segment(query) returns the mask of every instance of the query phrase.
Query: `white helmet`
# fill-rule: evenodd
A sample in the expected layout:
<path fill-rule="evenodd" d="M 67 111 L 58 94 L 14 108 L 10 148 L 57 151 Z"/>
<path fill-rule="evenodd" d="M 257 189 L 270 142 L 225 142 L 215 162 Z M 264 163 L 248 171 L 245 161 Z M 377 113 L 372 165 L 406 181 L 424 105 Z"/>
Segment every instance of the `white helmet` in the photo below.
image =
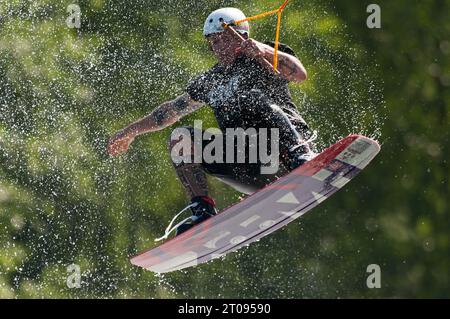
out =
<path fill-rule="evenodd" d="M 246 18 L 245 14 L 240 10 L 236 8 L 226 7 L 228 8 L 223 8 L 213 11 L 207 18 L 204 25 L 203 35 L 207 36 L 214 33 L 219 33 L 224 31 L 223 23 L 231 24 L 236 21 L 241 20 Z M 233 27 L 234 29 L 242 34 L 249 34 L 249 22 L 245 21 Z"/>

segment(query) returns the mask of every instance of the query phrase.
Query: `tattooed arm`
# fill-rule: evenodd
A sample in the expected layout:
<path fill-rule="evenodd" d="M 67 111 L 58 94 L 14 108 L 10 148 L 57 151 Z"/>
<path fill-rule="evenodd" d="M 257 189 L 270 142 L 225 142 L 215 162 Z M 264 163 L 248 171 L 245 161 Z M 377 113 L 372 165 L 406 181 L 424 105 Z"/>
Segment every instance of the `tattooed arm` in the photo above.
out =
<path fill-rule="evenodd" d="M 280 72 L 281 76 L 282 76 L 289 81 L 300 82 L 298 83 L 305 81 L 307 78 L 307 74 L 306 70 L 300 61 L 295 57 L 286 53 L 282 52 L 278 52 L 278 68 Z M 273 59 L 273 53 L 269 53 L 269 58 Z M 273 50 L 270 46 L 269 49 Z"/>
<path fill-rule="evenodd" d="M 282 52 L 278 51 L 278 70 L 283 78 L 289 81 L 299 82 L 303 82 L 307 78 L 307 74 L 306 70 L 302 64 L 295 56 Z M 257 41 L 253 39 L 246 39 L 241 45 L 241 51 L 245 54 L 251 57 L 262 56 L 267 60 L 272 63 L 274 55 L 274 48 L 270 46 Z"/>
<path fill-rule="evenodd" d="M 164 103 L 159 106 L 147 116 L 131 124 L 114 135 L 109 142 L 108 149 L 109 155 L 116 156 L 127 151 L 129 146 L 133 141 L 136 136 L 149 132 L 161 130 L 173 124 L 186 115 L 193 112 L 204 105 L 191 99 L 189 95 L 186 93 L 170 101 Z"/>

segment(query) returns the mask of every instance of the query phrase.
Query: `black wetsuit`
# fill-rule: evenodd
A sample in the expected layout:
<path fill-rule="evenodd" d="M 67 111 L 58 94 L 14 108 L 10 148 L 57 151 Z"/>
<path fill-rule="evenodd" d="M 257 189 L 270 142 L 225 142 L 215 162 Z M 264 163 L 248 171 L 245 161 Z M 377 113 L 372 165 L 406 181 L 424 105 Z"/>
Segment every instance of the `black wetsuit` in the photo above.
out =
<path fill-rule="evenodd" d="M 241 192 L 251 193 L 284 174 L 290 169 L 290 160 L 293 156 L 292 152 L 301 153 L 309 152 L 309 145 L 298 146 L 295 151 L 290 151 L 293 147 L 312 136 L 308 126 L 298 112 L 296 106 L 292 103 L 287 81 L 264 67 L 258 62 L 245 56 L 239 56 L 232 65 L 228 66 L 217 64 L 212 68 L 189 82 L 186 91 L 193 100 L 206 103 L 212 107 L 219 126 L 223 133 L 229 128 L 240 128 L 247 129 L 252 127 L 256 129 L 263 128 L 278 128 L 280 140 L 280 169 L 276 174 L 264 175 L 260 173 L 260 164 L 254 164 L 202 163 L 202 168 L 208 173 L 217 177 Z M 285 45 L 280 45 L 279 50 L 295 56 L 291 48 Z"/>

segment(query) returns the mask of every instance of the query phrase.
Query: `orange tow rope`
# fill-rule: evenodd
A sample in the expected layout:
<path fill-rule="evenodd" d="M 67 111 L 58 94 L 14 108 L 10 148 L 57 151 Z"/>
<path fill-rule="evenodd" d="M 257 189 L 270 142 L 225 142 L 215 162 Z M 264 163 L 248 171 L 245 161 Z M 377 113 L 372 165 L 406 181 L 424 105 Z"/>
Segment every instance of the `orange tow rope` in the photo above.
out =
<path fill-rule="evenodd" d="M 234 22 L 236 25 L 244 22 L 261 18 L 266 16 L 269 15 L 277 13 L 277 23 L 275 40 L 274 51 L 274 55 L 273 66 L 275 71 L 277 71 L 278 63 L 278 52 L 279 38 L 281 22 L 282 12 L 290 0 L 285 0 L 283 4 L 277 9 L 269 11 L 249 17 L 245 19 L 239 20 Z"/>

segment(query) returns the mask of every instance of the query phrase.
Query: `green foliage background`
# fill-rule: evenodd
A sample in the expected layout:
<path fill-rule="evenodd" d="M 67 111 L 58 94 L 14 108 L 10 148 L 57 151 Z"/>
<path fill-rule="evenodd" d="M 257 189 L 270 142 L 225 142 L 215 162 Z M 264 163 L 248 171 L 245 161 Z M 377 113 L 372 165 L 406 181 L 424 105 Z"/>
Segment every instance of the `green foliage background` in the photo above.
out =
<path fill-rule="evenodd" d="M 128 261 L 129 256 L 154 245 L 153 239 L 161 234 L 172 215 L 185 205 L 187 199 L 172 169 L 166 143 L 170 129 L 138 138 L 126 155 L 116 159 L 109 158 L 105 150 L 108 139 L 117 130 L 148 113 L 160 103 L 181 93 L 188 80 L 215 63 L 201 34 L 204 19 L 210 11 L 223 6 L 238 6 L 249 15 L 275 8 L 281 1 L 88 0 L 0 0 L 0 297 L 5 298 L 190 298 L 413 297 L 450 297 L 449 189 L 450 19 L 450 1 L 377 1 L 382 10 L 382 29 L 368 29 L 366 8 L 370 1 L 317 1 L 293 0 L 284 13 L 281 40 L 293 47 L 309 71 L 309 81 L 291 87 L 295 101 L 307 121 L 319 131 L 318 147 L 324 147 L 353 132 L 366 134 L 380 139 L 382 152 L 359 177 L 332 198 L 284 229 L 226 258 L 188 270 L 160 276 L 133 266 Z M 221 208 L 235 202 L 241 195 L 211 179 L 211 188 Z M 264 40 L 274 39 L 275 17 L 253 23 L 253 38 Z M 80 30 L 68 28 L 65 22 L 67 5 L 78 2 L 83 12 Z M 382 267 L 382 289 L 366 288 L 366 266 L 374 263 Z M 81 289 L 69 289 L 66 284 L 67 266 L 73 263 L 80 265 L 83 277 Z M 216 126 L 211 110 L 204 108 L 182 120 L 180 126 L 201 118 L 209 126 Z"/>

